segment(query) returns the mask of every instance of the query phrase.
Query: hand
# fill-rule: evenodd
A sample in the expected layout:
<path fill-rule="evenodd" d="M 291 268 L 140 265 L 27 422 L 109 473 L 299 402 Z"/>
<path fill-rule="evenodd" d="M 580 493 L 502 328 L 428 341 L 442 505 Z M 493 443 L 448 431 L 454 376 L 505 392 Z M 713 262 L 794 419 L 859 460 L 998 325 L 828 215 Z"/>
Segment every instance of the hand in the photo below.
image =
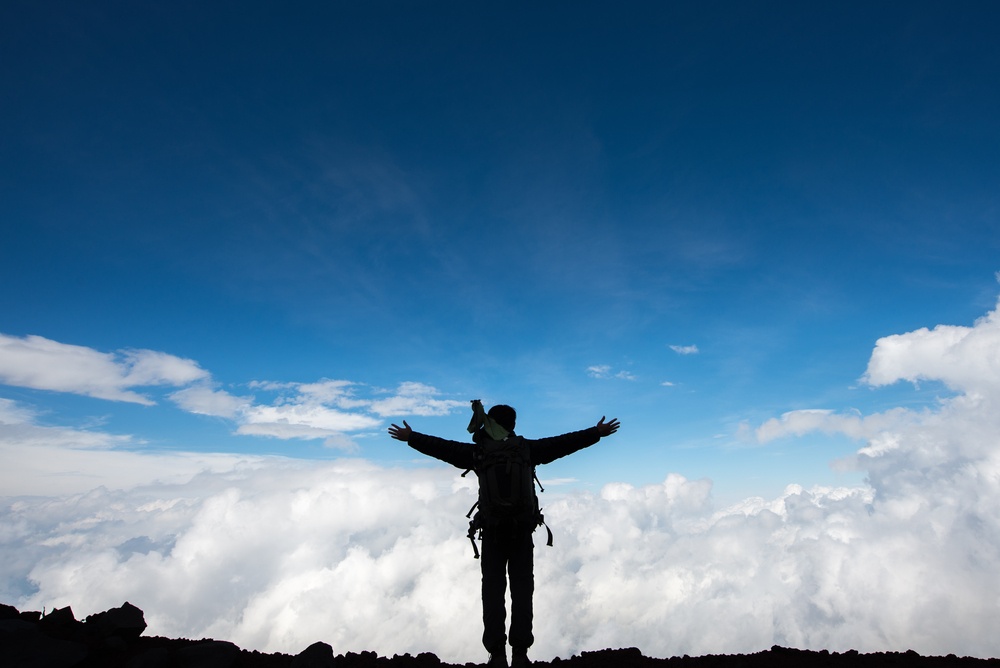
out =
<path fill-rule="evenodd" d="M 616 417 L 609 422 L 605 423 L 605 418 L 603 415 L 601 419 L 596 426 L 601 437 L 606 437 L 616 432 L 619 428 L 620 424 Z"/>
<path fill-rule="evenodd" d="M 405 420 L 403 422 L 403 428 L 393 423 L 388 430 L 389 435 L 396 440 L 407 442 L 412 434 L 412 430 Z"/>

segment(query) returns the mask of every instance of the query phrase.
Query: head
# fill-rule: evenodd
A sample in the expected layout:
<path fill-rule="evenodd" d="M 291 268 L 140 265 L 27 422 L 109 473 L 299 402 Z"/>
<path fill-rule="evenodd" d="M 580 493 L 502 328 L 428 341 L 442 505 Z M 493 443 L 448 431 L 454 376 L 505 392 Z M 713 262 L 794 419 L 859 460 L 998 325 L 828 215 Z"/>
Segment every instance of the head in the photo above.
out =
<path fill-rule="evenodd" d="M 512 407 L 505 405 L 495 405 L 488 410 L 488 416 L 505 429 L 510 432 L 514 431 L 516 419 L 516 412 Z"/>

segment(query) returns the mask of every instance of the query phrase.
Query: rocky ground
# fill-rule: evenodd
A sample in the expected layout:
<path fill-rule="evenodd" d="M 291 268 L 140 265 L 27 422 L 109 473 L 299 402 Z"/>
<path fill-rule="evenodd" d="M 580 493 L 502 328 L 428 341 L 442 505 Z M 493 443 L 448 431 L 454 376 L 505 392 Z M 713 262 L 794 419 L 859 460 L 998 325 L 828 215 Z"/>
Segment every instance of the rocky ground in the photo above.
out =
<path fill-rule="evenodd" d="M 230 642 L 207 639 L 193 640 L 143 636 L 146 626 L 142 610 L 126 602 L 123 606 L 77 620 L 69 607 L 54 610 L 44 616 L 38 612 L 22 612 L 11 606 L 0 604 L 0 665 L 11 668 L 68 668 L 72 667 L 155 668 L 443 668 L 449 666 L 430 653 L 379 658 L 374 652 L 351 653 L 336 655 L 330 645 L 318 641 L 297 655 L 271 654 L 243 650 Z M 980 659 L 953 655 L 924 657 L 914 652 L 861 654 L 853 651 L 838 653 L 797 650 L 775 646 L 769 650 L 746 655 L 716 655 L 659 659 L 646 657 L 636 648 L 602 650 L 551 661 L 533 663 L 539 668 L 781 668 L 803 667 L 834 668 L 984 667 L 1000 668 L 1000 659 Z"/>

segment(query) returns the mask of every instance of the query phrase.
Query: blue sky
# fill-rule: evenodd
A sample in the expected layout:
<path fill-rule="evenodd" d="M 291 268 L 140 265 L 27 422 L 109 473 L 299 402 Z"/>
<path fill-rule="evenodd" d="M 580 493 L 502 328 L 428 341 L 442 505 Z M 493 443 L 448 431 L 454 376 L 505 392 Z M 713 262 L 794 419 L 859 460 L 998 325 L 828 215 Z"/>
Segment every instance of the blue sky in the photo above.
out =
<path fill-rule="evenodd" d="M 338 379 L 390 390 L 407 381 L 430 385 L 448 399 L 505 402 L 520 408 L 523 433 L 541 435 L 586 426 L 608 412 L 626 425 L 608 462 L 594 454 L 592 482 L 611 466 L 616 476 L 646 483 L 670 469 L 711 478 L 733 458 L 811 483 L 829 452 L 733 452 L 734 427 L 805 406 L 865 408 L 886 400 L 885 393 L 854 390 L 877 337 L 940 322 L 969 323 L 990 305 L 997 290 L 998 64 L 991 10 L 960 11 L 931 3 L 899 8 L 710 5 L 700 9 L 640 5 L 626 12 L 597 3 L 487 9 L 446 4 L 295 5 L 58 6 L 22 3 L 9 8 L 4 37 L 3 279 L 2 332 L 11 336 L 35 335 L 97 350 L 150 349 L 193 360 L 237 395 L 252 381 L 299 382 Z M 109 431 L 133 434 L 160 447 L 335 457 L 312 442 L 228 436 L 229 426 L 185 415 L 165 404 L 143 409 L 4 387 L 5 396 L 45 408 L 51 423 L 101 417 Z M 398 450 L 371 430 L 353 435 L 363 456 L 384 460 Z M 448 420 L 411 420 L 414 426 L 461 438 L 465 414 L 457 409 Z M 697 346 L 698 354 L 678 355 L 669 346 Z M 586 369 L 605 366 L 610 378 L 592 378 Z"/>
<path fill-rule="evenodd" d="M 1000 51 L 995 42 L 1000 10 L 988 3 L 506 3 L 127 3 L 7 3 L 0 26 L 0 337 L 0 394 L 12 466 L 6 496 L 71 494 L 150 483 L 179 460 L 191 476 L 206 462 L 277 456 L 411 469 L 426 463 L 384 434 L 389 423 L 405 419 L 416 429 L 464 440 L 470 398 L 516 406 L 523 435 L 542 436 L 583 428 L 607 414 L 624 425 L 613 439 L 543 471 L 559 490 L 595 493 L 607 484 L 658 485 L 670 474 L 710 481 L 717 504 L 780 496 L 789 484 L 852 487 L 870 484 L 872 469 L 845 464 L 873 435 L 841 426 L 795 429 L 788 415 L 880 416 L 897 409 L 932 413 L 973 386 L 898 356 L 882 376 L 869 374 L 879 340 L 943 326 L 970 329 L 995 307 L 1000 289 Z M 74 456 L 32 455 L 33 434 Z M 789 427 L 770 438 L 767 424 Z"/>

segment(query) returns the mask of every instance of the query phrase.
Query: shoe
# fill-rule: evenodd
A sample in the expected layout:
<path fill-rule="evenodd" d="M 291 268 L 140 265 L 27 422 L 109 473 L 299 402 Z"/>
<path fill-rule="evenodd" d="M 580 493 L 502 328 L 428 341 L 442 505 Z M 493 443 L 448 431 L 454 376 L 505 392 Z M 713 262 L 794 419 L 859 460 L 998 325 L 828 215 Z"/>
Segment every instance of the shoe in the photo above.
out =
<path fill-rule="evenodd" d="M 511 664 L 510 668 L 527 668 L 531 665 L 531 661 L 527 658 L 527 649 L 515 648 L 512 651 Z"/>
<path fill-rule="evenodd" d="M 501 649 L 499 652 L 491 652 L 489 658 L 487 665 L 486 663 L 487 668 L 508 668 L 508 664 L 505 649 Z"/>

